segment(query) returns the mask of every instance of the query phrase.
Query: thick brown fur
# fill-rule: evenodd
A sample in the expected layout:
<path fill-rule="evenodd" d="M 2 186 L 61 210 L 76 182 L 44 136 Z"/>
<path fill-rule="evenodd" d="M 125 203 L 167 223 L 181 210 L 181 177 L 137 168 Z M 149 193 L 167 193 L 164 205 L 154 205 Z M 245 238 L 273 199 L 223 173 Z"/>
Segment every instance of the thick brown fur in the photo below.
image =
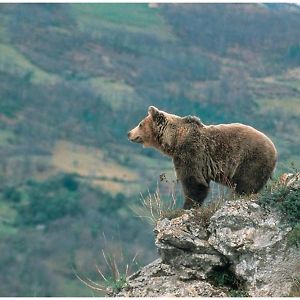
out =
<path fill-rule="evenodd" d="M 196 205 L 201 205 L 208 193 L 210 181 L 212 180 L 235 189 L 238 194 L 246 194 L 257 193 L 266 183 L 273 173 L 277 159 L 277 151 L 271 140 L 261 132 L 249 126 L 237 123 L 205 126 L 196 116 L 181 117 L 161 111 L 151 105 L 148 110 L 148 116 L 128 133 L 129 140 L 140 143 L 145 147 L 152 147 L 171 157 L 174 163 L 176 174 L 182 185 L 185 196 L 184 208 L 190 208 Z"/>

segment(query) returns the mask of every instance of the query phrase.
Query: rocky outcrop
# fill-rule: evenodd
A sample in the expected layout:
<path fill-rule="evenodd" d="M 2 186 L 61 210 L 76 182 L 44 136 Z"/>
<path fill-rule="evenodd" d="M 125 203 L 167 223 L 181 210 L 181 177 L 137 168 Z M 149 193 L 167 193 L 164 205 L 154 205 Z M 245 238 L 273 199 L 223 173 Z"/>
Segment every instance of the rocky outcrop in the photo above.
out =
<path fill-rule="evenodd" d="M 226 289 L 218 288 L 209 282 L 203 281 L 199 285 L 199 280 L 190 278 L 190 279 L 181 277 L 181 274 L 177 272 L 176 267 L 175 268 L 168 264 L 164 263 L 161 259 L 157 259 L 157 260 L 143 268 L 139 271 L 128 278 L 128 284 L 115 296 L 128 297 L 156 297 L 160 296 L 177 297 L 195 297 L 200 295 L 210 297 L 222 297 L 226 296 Z"/>
<path fill-rule="evenodd" d="M 214 212 L 204 209 L 184 211 L 174 217 L 167 217 L 158 221 L 154 230 L 156 237 L 156 244 L 160 258 L 128 278 L 127 285 L 116 295 L 137 297 L 152 296 L 213 296 L 218 297 L 234 295 L 247 296 L 289 296 L 295 280 L 300 280 L 300 251 L 297 247 L 288 245 L 288 235 L 292 228 L 284 222 L 276 211 L 266 209 L 260 206 L 255 199 L 240 199 L 225 203 Z"/>
<path fill-rule="evenodd" d="M 244 283 L 244 287 L 248 292 L 250 296 L 288 296 L 295 279 L 300 276 L 300 250 L 295 247 L 289 247 L 287 241 L 288 234 L 292 229 L 290 226 L 280 222 L 279 216 L 274 212 L 267 212 L 256 203 L 251 201 L 240 201 L 227 203 L 213 215 L 208 230 L 210 233 L 209 244 L 227 259 L 231 269 L 237 278 Z"/>

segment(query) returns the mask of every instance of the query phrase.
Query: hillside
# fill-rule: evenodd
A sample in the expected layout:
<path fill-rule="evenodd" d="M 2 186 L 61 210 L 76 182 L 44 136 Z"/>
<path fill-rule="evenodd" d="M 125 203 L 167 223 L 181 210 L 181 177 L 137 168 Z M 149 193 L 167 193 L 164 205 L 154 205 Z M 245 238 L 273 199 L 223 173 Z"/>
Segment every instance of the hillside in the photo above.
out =
<path fill-rule="evenodd" d="M 141 205 L 140 194 L 146 195 L 155 191 L 158 185 L 164 198 L 175 188 L 181 202 L 180 188 L 171 183 L 174 178 L 171 161 L 152 150 L 128 143 L 126 132 L 145 116 L 149 104 L 179 115 L 198 115 L 205 124 L 240 122 L 251 125 L 269 135 L 278 149 L 279 157 L 276 175 L 290 170 L 292 162 L 299 169 L 300 126 L 300 10 L 296 5 L 194 4 L 152 5 L 142 4 L 0 4 L 0 241 L 1 257 L 0 296 L 92 296 L 91 291 L 79 283 L 74 271 L 100 281 L 94 264 L 106 265 L 99 254 L 107 243 L 114 249 L 122 248 L 125 263 L 138 253 L 138 261 L 141 266 L 157 257 L 150 227 L 132 212 Z M 159 182 L 161 173 L 165 173 L 170 182 Z"/>

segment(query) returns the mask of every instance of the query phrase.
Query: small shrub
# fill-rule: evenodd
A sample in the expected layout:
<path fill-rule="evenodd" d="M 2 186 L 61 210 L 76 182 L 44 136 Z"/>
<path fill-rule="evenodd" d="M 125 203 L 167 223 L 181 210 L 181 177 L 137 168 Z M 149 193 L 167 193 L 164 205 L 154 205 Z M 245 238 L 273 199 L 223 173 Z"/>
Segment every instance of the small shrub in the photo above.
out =
<path fill-rule="evenodd" d="M 79 184 L 77 180 L 75 179 L 74 175 L 70 174 L 67 174 L 63 176 L 62 181 L 63 187 L 64 187 L 70 191 L 77 191 L 78 189 Z"/>
<path fill-rule="evenodd" d="M 38 191 L 32 191 L 29 196 L 29 202 L 23 205 L 18 206 L 17 210 L 19 214 L 21 223 L 28 225 L 47 224 L 52 221 L 63 217 L 66 215 L 75 215 L 81 210 L 78 195 L 61 190 L 54 193 L 41 193 Z"/>
<path fill-rule="evenodd" d="M 227 265 L 223 267 L 215 267 L 210 273 L 208 277 L 212 282 L 215 286 L 222 287 L 229 287 L 237 290 L 238 289 L 242 287 L 242 283 L 230 269 L 230 265 Z"/>
<path fill-rule="evenodd" d="M 259 203 L 265 207 L 270 207 L 275 208 L 281 212 L 284 217 L 288 221 L 291 226 L 295 227 L 300 221 L 300 189 L 295 190 L 285 185 L 279 183 L 281 182 L 275 182 L 274 184 L 266 188 L 261 194 L 258 199 Z"/>
<path fill-rule="evenodd" d="M 78 184 L 71 176 L 67 175 L 63 177 L 59 176 L 55 177 L 43 182 L 33 181 L 27 183 L 23 188 L 23 196 L 16 207 L 18 214 L 18 223 L 25 225 L 29 225 L 48 224 L 57 219 L 62 218 L 67 215 L 76 215 L 81 211 L 80 196 L 77 190 Z"/>
<path fill-rule="evenodd" d="M 292 230 L 289 234 L 288 237 L 288 245 L 293 246 L 295 246 L 300 247 L 300 223 L 298 223 Z"/>
<path fill-rule="evenodd" d="M 197 220 L 201 222 L 203 226 L 207 227 L 209 225 L 211 217 L 212 217 L 217 210 L 221 208 L 225 201 L 225 198 L 218 198 L 213 201 L 196 209 L 196 216 Z"/>
<path fill-rule="evenodd" d="M 3 195 L 5 200 L 11 202 L 15 203 L 19 203 L 20 202 L 22 197 L 21 193 L 17 188 L 12 186 L 7 186 L 9 187 L 5 187 L 3 191 Z"/>
<path fill-rule="evenodd" d="M 114 248 L 108 247 L 106 237 L 104 236 L 105 249 L 102 249 L 102 254 L 105 264 L 103 270 L 97 265 L 96 266 L 97 271 L 100 276 L 102 281 L 101 283 L 97 283 L 89 278 L 82 278 L 75 272 L 76 277 L 84 284 L 88 287 L 94 290 L 115 295 L 117 293 L 123 288 L 127 286 L 127 279 L 130 274 L 132 274 L 134 269 L 138 264 L 136 260 L 137 255 L 136 254 L 130 263 L 126 263 L 125 260 L 122 249 L 121 247 Z M 102 271 L 106 269 L 106 272 Z"/>
<path fill-rule="evenodd" d="M 115 294 L 119 292 L 123 288 L 127 285 L 127 278 L 129 274 L 128 272 L 129 268 L 126 264 L 126 269 L 121 271 L 119 266 L 118 266 L 116 257 L 112 254 L 106 254 L 102 251 L 103 256 L 108 267 L 109 267 L 110 273 L 109 275 L 105 275 L 99 267 L 100 266 L 95 266 L 102 280 L 102 283 L 97 283 L 89 278 L 82 278 L 75 272 L 76 277 L 85 285 L 90 288 L 94 290 L 106 293 L 110 290 Z"/>
<path fill-rule="evenodd" d="M 226 287 L 228 290 L 228 296 L 231 297 L 249 297 L 248 292 L 244 289 L 244 285 L 242 281 L 238 279 L 234 273 L 230 270 L 229 266 L 225 266 L 227 267 L 217 267 L 212 270 L 209 275 L 209 278 L 213 285 L 217 286 L 218 287 Z"/>
<path fill-rule="evenodd" d="M 118 293 L 121 289 L 127 286 L 127 276 L 126 274 L 122 274 L 117 278 L 109 277 L 105 283 L 105 287 L 107 288 L 111 288 L 112 289 L 114 293 Z"/>

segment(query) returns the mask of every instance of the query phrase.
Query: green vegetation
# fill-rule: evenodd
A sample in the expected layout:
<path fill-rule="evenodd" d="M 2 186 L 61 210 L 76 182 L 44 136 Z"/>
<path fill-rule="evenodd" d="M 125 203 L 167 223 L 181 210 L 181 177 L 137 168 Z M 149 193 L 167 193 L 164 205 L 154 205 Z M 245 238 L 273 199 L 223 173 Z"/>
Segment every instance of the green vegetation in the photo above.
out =
<path fill-rule="evenodd" d="M 289 245 L 294 246 L 292 245 L 297 245 L 295 246 L 300 247 L 300 222 L 298 223 L 297 223 L 290 233 L 289 232 L 288 239 Z"/>
<path fill-rule="evenodd" d="M 125 275 L 121 275 L 119 279 L 115 280 L 109 279 L 109 283 L 106 285 L 111 288 L 112 288 L 113 292 L 118 292 L 127 285 L 127 277 Z"/>
<path fill-rule="evenodd" d="M 12 132 L 8 130 L 1 130 L 0 128 L 0 147 L 3 146 L 5 146 L 9 144 L 14 140 L 14 136 L 13 132 Z"/>
<path fill-rule="evenodd" d="M 72 7 L 79 17 L 84 17 L 92 21 L 95 18 L 99 20 L 113 23 L 119 26 L 131 26 L 144 29 L 154 29 L 152 28 L 160 29 L 164 24 L 163 18 L 159 15 L 157 11 L 149 8 L 147 4 L 105 4 L 101 5 L 93 4 L 73 4 Z"/>
<path fill-rule="evenodd" d="M 71 174 L 59 174 L 44 181 L 29 180 L 18 186 L 7 185 L 2 187 L 0 191 L 0 248 L 2 255 L 0 259 L 0 265 L 5 266 L 6 273 L 1 275 L 2 280 L 0 284 L 1 291 L 15 295 L 38 296 L 52 296 L 67 295 L 71 291 L 77 295 L 92 296 L 90 289 L 79 283 L 73 271 L 74 265 L 79 274 L 85 274 L 94 281 L 99 281 L 98 272 L 93 272 L 95 260 L 98 256 L 99 251 L 108 243 L 103 233 L 115 238 L 123 245 L 122 262 L 129 261 L 129 257 L 136 256 L 136 249 L 140 249 L 139 242 L 147 230 L 142 222 L 129 217 L 131 213 L 130 206 L 133 201 L 120 193 L 114 196 L 92 187 L 80 180 L 78 176 Z M 119 266 L 119 271 L 112 274 L 112 263 L 108 266 L 106 261 L 112 262 L 120 259 L 120 251 L 113 255 L 114 261 L 110 257 L 118 248 L 112 240 L 110 249 L 105 258 L 100 259 L 99 264 L 106 280 L 102 280 L 102 285 L 116 289 L 124 285 L 125 279 L 121 270 L 130 272 L 129 268 Z M 139 258 L 150 262 L 154 257 L 147 253 L 140 253 Z M 8 284 L 12 275 L 15 279 L 16 285 Z M 120 229 L 127 231 L 126 235 L 120 236 Z M 136 271 L 136 264 L 131 264 L 130 269 Z M 33 273 L 29 276 L 25 270 L 31 269 Z M 149 240 L 147 248 L 154 247 Z M 13 285 L 14 292 L 9 292 Z M 78 286 L 73 286 L 74 280 Z"/>
<path fill-rule="evenodd" d="M 300 189 L 294 189 L 284 184 L 279 181 L 275 181 L 274 183 L 268 186 L 261 194 L 259 198 L 259 203 L 266 207 L 266 208 L 271 207 L 277 209 L 293 228 L 288 237 L 288 242 L 291 246 L 295 245 L 296 246 L 300 246 Z"/>
<path fill-rule="evenodd" d="M 154 37 L 160 40 L 170 41 L 174 39 L 171 29 L 165 21 L 158 10 L 149 8 L 147 4 L 136 3 L 128 4 L 105 4 L 99 5 L 89 3 L 91 4 L 72 4 L 71 9 L 71 14 L 75 17 L 79 27 L 82 32 L 90 34 L 96 38 L 104 38 L 106 42 L 104 43 L 113 43 L 114 46 L 121 45 L 126 43 L 126 47 L 139 50 L 144 47 L 149 47 L 149 45 L 131 45 L 130 36 L 139 36 L 139 34 L 150 39 Z M 110 37 L 106 38 L 108 34 Z"/>
<path fill-rule="evenodd" d="M 4 42 L 8 42 L 8 38 L 7 29 L 8 23 L 10 19 L 8 15 L 1 13 L 1 8 L 0 11 L 0 43 Z"/>
<path fill-rule="evenodd" d="M 98 292 L 102 292 L 101 296 L 102 295 L 113 294 L 119 293 L 118 292 L 127 285 L 127 279 L 129 275 L 130 275 L 140 267 L 136 260 L 137 254 L 133 257 L 129 265 L 127 258 L 124 256 L 124 252 L 121 244 L 119 243 L 112 248 L 108 243 L 104 234 L 104 244 L 105 248 L 102 249 L 102 255 L 104 259 L 106 268 L 106 272 L 103 271 L 103 265 L 101 266 L 96 265 L 97 271 L 103 281 L 101 284 L 98 283 L 85 276 L 85 277 L 80 276 L 76 271 L 77 278 L 86 286 L 92 290 Z"/>
<path fill-rule="evenodd" d="M 112 108 L 117 109 L 121 109 L 125 101 L 129 105 L 134 105 L 138 100 L 138 96 L 134 93 L 134 89 L 128 85 L 118 81 L 115 82 L 111 80 L 99 77 L 99 78 L 95 77 L 90 80 L 91 86 L 94 90 L 96 94 L 100 96 L 107 104 L 112 106 Z"/>
<path fill-rule="evenodd" d="M 261 194 L 259 198 L 259 203 L 267 207 L 269 206 L 277 209 L 281 212 L 284 217 L 293 227 L 297 225 L 300 221 L 300 190 L 298 189 L 294 190 L 289 187 L 276 183 L 275 183 L 264 190 Z"/>
<path fill-rule="evenodd" d="M 67 174 L 68 177 L 64 177 L 60 179 L 51 180 L 44 183 L 29 182 L 28 186 L 23 192 L 21 197 L 17 190 L 10 191 L 11 195 L 10 200 L 15 202 L 19 202 L 19 204 L 16 208 L 20 218 L 20 223 L 27 225 L 34 225 L 43 224 L 47 225 L 48 223 L 60 218 L 67 216 L 67 215 L 74 216 L 83 211 L 79 204 L 79 196 L 77 192 L 77 182 Z"/>
<path fill-rule="evenodd" d="M 236 279 L 234 275 L 229 269 L 224 269 L 218 268 L 214 270 L 211 275 L 214 279 L 217 285 L 217 286 L 221 286 L 236 285 Z"/>
<path fill-rule="evenodd" d="M 249 296 L 248 292 L 244 289 L 243 284 L 234 274 L 231 270 L 229 266 L 225 267 L 217 267 L 209 274 L 209 278 L 214 285 L 218 287 L 222 287 L 226 288 L 228 296 L 231 297 L 249 297 Z"/>
<path fill-rule="evenodd" d="M 22 74 L 30 74 L 30 77 L 32 77 L 32 81 L 36 83 L 41 83 L 48 84 L 55 83 L 56 77 L 44 71 L 35 65 L 30 62 L 27 58 L 16 50 L 16 49 L 9 45 L 4 44 L 0 44 L 0 50 L 1 54 L 0 61 L 0 69 L 7 71 L 13 74 L 17 73 Z"/>

